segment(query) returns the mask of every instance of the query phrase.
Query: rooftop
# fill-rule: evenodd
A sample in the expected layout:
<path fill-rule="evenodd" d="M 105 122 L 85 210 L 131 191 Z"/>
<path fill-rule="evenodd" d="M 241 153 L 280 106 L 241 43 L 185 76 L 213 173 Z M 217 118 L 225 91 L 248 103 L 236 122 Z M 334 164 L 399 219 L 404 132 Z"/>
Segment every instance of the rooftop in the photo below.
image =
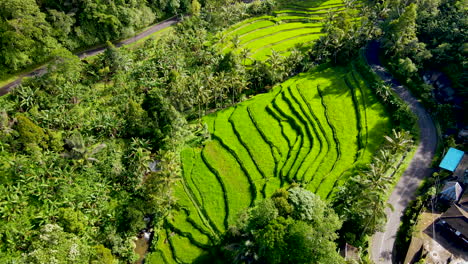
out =
<path fill-rule="evenodd" d="M 451 147 L 443 159 L 439 166 L 440 167 L 449 171 L 454 172 L 462 159 L 464 155 L 464 152 L 460 150 Z"/>

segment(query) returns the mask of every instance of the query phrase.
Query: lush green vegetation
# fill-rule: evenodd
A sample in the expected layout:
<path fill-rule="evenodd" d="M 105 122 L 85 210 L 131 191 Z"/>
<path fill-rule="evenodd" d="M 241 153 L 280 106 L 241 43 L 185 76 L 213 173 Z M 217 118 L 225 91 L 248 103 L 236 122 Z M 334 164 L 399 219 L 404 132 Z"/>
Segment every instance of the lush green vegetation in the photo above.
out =
<path fill-rule="evenodd" d="M 395 1 L 373 4 L 332 1 L 258 1 L 248 4 L 225 1 L 163 1 L 99 2 L 9 1 L 0 3 L 1 72 L 7 74 L 50 59 L 49 72 L 42 77 L 29 79 L 0 101 L 0 263 L 127 263 L 135 261 L 134 240 L 140 230 L 154 227 L 155 235 L 146 263 L 177 263 L 206 262 L 213 255 L 246 262 L 258 260 L 273 263 L 339 263 L 334 241 L 366 247 L 367 238 L 383 225 L 386 195 L 413 139 L 404 129 L 416 135 L 415 120 L 409 108 L 360 61 L 354 57 L 367 40 L 381 36 L 396 72 L 415 85 L 414 90 L 423 87 L 422 98 L 439 116 L 450 115 L 447 106 L 440 107 L 431 100 L 426 86 L 417 86 L 417 71 L 428 65 L 429 51 L 439 63 L 448 63 L 460 77 L 466 33 L 456 29 L 450 37 L 439 37 L 438 29 L 462 28 L 466 21 L 458 17 L 465 12 L 458 1 L 421 1 L 405 7 Z M 115 48 L 109 42 L 107 52 L 83 63 L 67 52 L 129 35 L 153 22 L 181 12 L 194 14 L 154 40 L 146 40 L 133 50 Z M 321 242 L 304 239 L 308 236 L 321 237 Z M 417 15 L 417 6 L 427 11 Z M 343 222 L 338 221 L 331 205 Z"/>
<path fill-rule="evenodd" d="M 381 26 L 384 32 L 382 42 L 385 53 L 389 55 L 386 62 L 395 75 L 419 97 L 427 108 L 433 112 L 443 129 L 462 129 L 467 122 L 466 115 L 461 114 L 461 109 L 467 109 L 467 89 L 466 60 L 468 35 L 466 31 L 468 24 L 466 17 L 468 12 L 463 1 L 449 0 L 428 1 L 414 3 L 408 6 L 402 6 L 396 2 L 391 2 L 387 10 L 383 11 L 388 18 Z M 425 83 L 420 76 L 434 71 L 444 73 L 446 77 L 443 82 L 434 86 Z M 445 86 L 449 86 L 454 92 L 453 98 L 443 92 Z"/>
<path fill-rule="evenodd" d="M 265 60 L 273 51 L 287 55 L 289 50 L 298 45 L 309 45 L 323 35 L 322 30 L 324 23 L 319 21 L 325 21 L 327 16 L 339 11 L 343 10 L 344 4 L 340 1 L 331 0 L 323 2 L 309 1 L 300 2 L 301 5 L 286 2 L 276 11 L 270 16 L 263 16 L 253 19 L 249 19 L 236 24 L 222 34 L 220 45 L 224 47 L 224 52 L 228 52 L 233 49 L 245 59 L 250 59 L 245 63 L 252 63 L 251 59 L 260 60 Z"/>
<path fill-rule="evenodd" d="M 140 230 L 150 227 L 159 228 L 170 211 L 176 195 L 180 204 L 186 199 L 187 214 L 193 221 L 186 223 L 196 228 L 189 233 L 204 245 L 213 240 L 224 227 L 224 215 L 220 212 L 219 229 L 207 232 L 203 228 L 207 220 L 190 207 L 193 197 L 187 196 L 181 186 L 172 187 L 173 181 L 180 175 L 179 146 L 193 138 L 185 122 L 184 114 L 190 118 L 200 111 L 201 101 L 193 101 L 199 91 L 185 85 L 195 72 L 211 72 L 211 76 L 224 81 L 222 97 L 216 98 L 216 103 L 225 104 L 237 101 L 241 95 L 230 96 L 234 78 L 243 80 L 236 71 L 221 67 L 223 56 L 208 47 L 199 44 L 211 33 L 250 15 L 247 11 L 228 20 L 217 19 L 226 13 L 237 14 L 242 10 L 249 10 L 248 5 L 238 4 L 224 10 L 218 7 L 207 17 L 201 14 L 184 21 L 157 42 L 150 40 L 134 51 L 109 46 L 106 52 L 85 63 L 67 53 L 54 53 L 47 73 L 39 78 L 28 79 L 11 93 L 0 98 L 0 263 L 68 263 L 79 254 L 78 263 L 126 263 L 135 261 L 134 240 Z M 206 199 L 207 208 L 217 208 L 216 200 Z M 179 226 L 185 219 L 177 218 L 166 222 Z M 207 58 L 204 68 L 192 58 Z M 174 243 L 188 244 L 184 236 Z M 161 67 L 154 62 L 168 59 Z M 222 71 L 230 71 L 228 75 L 218 76 Z M 209 170 L 197 164 L 196 170 Z M 206 102 L 213 109 L 215 100 Z M 263 12 L 260 6 L 254 12 Z M 210 19 L 220 22 L 211 24 Z M 200 74 L 200 79 L 209 76 Z M 177 86 L 185 89 L 172 89 Z M 224 192 L 219 190 L 221 198 Z"/>
<path fill-rule="evenodd" d="M 192 1 L 187 0 L 157 1 L 83 1 L 76 2 L 72 1 L 61 2 L 53 1 L 13 0 L 5 0 L 0 3 L 0 41 L 2 48 L 0 52 L 0 79 L 5 79 L 9 74 L 14 73 L 31 65 L 36 65 L 50 59 L 52 54 L 66 50 L 73 51 L 105 43 L 107 41 L 130 37 L 140 30 L 157 21 L 179 14 L 191 12 L 192 8 Z M 205 5 L 211 5 L 210 1 L 201 1 Z M 197 0 L 195 5 L 200 5 Z"/>
<path fill-rule="evenodd" d="M 189 235 L 194 227 L 189 224 L 192 220 L 187 216 L 200 213 L 206 221 L 202 227 L 205 233 L 215 231 L 215 237 L 222 237 L 221 231 L 226 230 L 233 225 L 242 209 L 272 195 L 274 191 L 281 187 L 296 183 L 318 194 L 323 199 L 330 199 L 340 185 L 346 182 L 353 168 L 360 164 L 367 164 L 382 142 L 384 135 L 389 134 L 390 122 L 383 108 L 369 89 L 360 75 L 352 66 L 344 67 L 325 67 L 310 72 L 300 74 L 277 86 L 267 93 L 258 95 L 233 107 L 205 116 L 212 139 L 206 142 L 202 148 L 185 149 L 182 153 L 183 177 L 178 184 L 187 192 L 184 196 L 191 196 L 192 204 L 173 212 L 174 219 L 185 219 L 185 224 L 167 225 L 167 233 L 176 232 L 179 236 L 188 236 L 193 243 L 193 252 L 199 252 L 217 240 L 205 244 L 194 236 Z M 192 249 L 181 240 L 174 240 L 171 256 L 160 252 L 166 259 L 175 258 L 174 261 L 187 262 L 175 254 L 179 247 L 183 247 L 185 252 Z"/>
<path fill-rule="evenodd" d="M 270 198 L 263 200 L 254 206 L 242 212 L 237 222 L 230 229 L 222 242 L 222 258 L 224 262 L 234 263 L 238 262 L 245 263 L 329 263 L 337 264 L 345 262 L 335 249 L 334 241 L 337 237 L 336 231 L 341 225 L 339 218 L 331 208 L 316 195 L 309 191 L 298 187 L 292 187 L 287 190 L 283 188 L 276 191 Z M 210 259 L 210 263 L 215 263 L 216 255 L 214 259 Z"/>

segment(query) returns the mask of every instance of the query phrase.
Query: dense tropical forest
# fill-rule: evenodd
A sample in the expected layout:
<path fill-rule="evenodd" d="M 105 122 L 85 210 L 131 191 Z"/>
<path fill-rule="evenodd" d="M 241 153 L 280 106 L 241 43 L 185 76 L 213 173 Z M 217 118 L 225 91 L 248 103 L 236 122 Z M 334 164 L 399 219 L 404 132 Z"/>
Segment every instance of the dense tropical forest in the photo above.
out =
<path fill-rule="evenodd" d="M 380 58 L 393 74 L 415 94 L 438 122 L 442 133 L 467 126 L 466 113 L 467 91 L 467 9 L 460 0 L 419 0 L 413 1 L 269 0 L 246 2 L 227 0 L 38 1 L 4 0 L 0 2 L 0 79 L 10 77 L 26 69 L 47 62 L 45 75 L 27 79 L 0 99 L 0 263 L 140 263 L 144 255 L 146 263 L 346 263 L 337 250 L 347 242 L 360 249 L 359 262 L 370 263 L 368 249 L 370 237 L 383 228 L 387 196 L 407 163 L 418 140 L 416 117 L 394 91 L 371 71 L 362 52 L 369 41 L 380 40 Z M 111 41 L 131 37 L 147 26 L 176 15 L 182 20 L 168 31 L 137 46 L 116 48 Z M 424 76 L 433 70 L 447 75 L 456 97 L 443 101 L 441 89 L 424 82 Z M 104 44 L 105 52 L 81 61 L 73 52 Z M 466 146 L 449 134 L 442 144 Z M 142 253 L 138 245 L 146 233 L 150 234 Z"/>
<path fill-rule="evenodd" d="M 7 74 L 20 70 L 33 64 L 41 63 L 49 59 L 54 53 L 66 50 L 73 51 L 105 43 L 106 41 L 129 37 L 133 36 L 137 32 L 153 23 L 180 13 L 187 13 L 192 4 L 189 0 L 153 1 L 140 0 L 132 1 L 60 1 L 48 0 L 44 1 L 24 0 L 9 0 L 0 2 L 0 39 L 2 48 L 0 52 L 1 59 L 0 64 L 0 79 Z"/>

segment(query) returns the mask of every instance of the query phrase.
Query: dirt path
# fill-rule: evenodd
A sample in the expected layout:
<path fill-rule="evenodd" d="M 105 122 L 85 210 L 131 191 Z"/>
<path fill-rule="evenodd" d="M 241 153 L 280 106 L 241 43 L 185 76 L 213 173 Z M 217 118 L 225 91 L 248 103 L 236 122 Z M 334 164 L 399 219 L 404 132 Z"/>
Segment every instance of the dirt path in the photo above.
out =
<path fill-rule="evenodd" d="M 393 88 L 393 89 L 409 106 L 418 119 L 418 124 L 420 131 L 420 141 L 415 154 L 408 167 L 395 187 L 388 201 L 394 208 L 392 212 L 388 207 L 386 211 L 387 217 L 387 221 L 384 228 L 384 232 L 378 232 L 372 238 L 371 249 L 371 258 L 376 264 L 385 263 L 383 264 L 396 263 L 395 258 L 396 249 L 394 247 L 396 234 L 400 224 L 400 219 L 405 209 L 408 205 L 410 201 L 416 198 L 415 193 L 423 178 L 430 176 L 432 172 L 430 168 L 431 162 L 435 152 L 437 144 L 437 132 L 433 122 L 429 114 L 411 93 L 392 77 L 381 64 L 378 58 L 379 43 L 374 41 L 368 45 L 366 52 L 366 56 L 368 63 L 374 72 L 388 84 Z"/>
<path fill-rule="evenodd" d="M 152 26 L 144 31 L 138 34 L 133 37 L 113 43 L 117 47 L 119 47 L 133 43 L 150 35 L 156 32 L 166 28 L 173 25 L 180 20 L 176 17 L 171 18 L 161 22 Z M 16 80 L 5 85 L 0 88 L 0 96 L 1 96 L 9 92 L 10 90 L 19 85 L 24 77 L 33 77 L 40 76 L 44 75 L 47 71 L 47 65 L 44 65 L 30 72 L 20 75 Z M 104 46 L 100 46 L 102 47 L 92 48 L 82 52 L 74 53 L 81 59 L 83 59 L 103 52 L 107 48 Z"/>

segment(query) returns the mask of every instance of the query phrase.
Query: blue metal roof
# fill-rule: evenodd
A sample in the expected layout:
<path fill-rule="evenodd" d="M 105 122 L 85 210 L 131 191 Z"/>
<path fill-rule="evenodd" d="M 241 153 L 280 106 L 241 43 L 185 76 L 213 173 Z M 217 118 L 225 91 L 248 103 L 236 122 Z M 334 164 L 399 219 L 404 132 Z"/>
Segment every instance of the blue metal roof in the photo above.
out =
<path fill-rule="evenodd" d="M 463 158 L 464 152 L 451 147 L 443 159 L 439 166 L 440 167 L 447 170 L 454 172 L 462 159 Z"/>

